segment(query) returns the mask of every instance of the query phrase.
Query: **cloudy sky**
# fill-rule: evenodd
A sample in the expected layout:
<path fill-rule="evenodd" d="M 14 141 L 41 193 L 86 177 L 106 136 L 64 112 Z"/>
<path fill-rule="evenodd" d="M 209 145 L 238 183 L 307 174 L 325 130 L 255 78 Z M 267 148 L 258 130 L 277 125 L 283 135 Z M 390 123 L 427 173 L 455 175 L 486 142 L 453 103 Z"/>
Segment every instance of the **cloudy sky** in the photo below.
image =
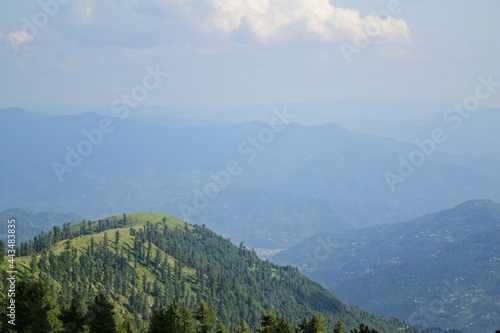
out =
<path fill-rule="evenodd" d="M 372 99 L 381 100 L 422 99 L 460 101 L 474 92 L 479 76 L 490 76 L 500 81 L 500 1 L 412 0 L 245 0 L 2 0 L 0 6 L 0 106 L 68 106 L 99 107 L 111 104 L 125 94 L 133 92 L 134 87 L 147 87 L 147 96 L 139 98 L 141 104 L 223 107 L 264 103 L 321 99 Z M 483 104 L 500 108 L 500 90 Z M 160 82 L 151 77 L 151 71 L 162 72 Z M 137 88 L 135 92 L 138 97 L 142 89 Z"/>

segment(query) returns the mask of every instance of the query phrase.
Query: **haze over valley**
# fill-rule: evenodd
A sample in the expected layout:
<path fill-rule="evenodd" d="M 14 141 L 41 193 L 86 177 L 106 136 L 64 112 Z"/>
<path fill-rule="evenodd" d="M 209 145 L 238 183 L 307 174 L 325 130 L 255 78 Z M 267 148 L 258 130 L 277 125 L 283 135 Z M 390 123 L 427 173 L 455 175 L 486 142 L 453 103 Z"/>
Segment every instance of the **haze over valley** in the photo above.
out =
<path fill-rule="evenodd" d="M 219 0 L 23 1 L 0 2 L 0 290 L 0 332 L 178 333 L 500 333 L 500 131 L 499 13 L 500 2 L 322 0 L 266 1 Z"/>

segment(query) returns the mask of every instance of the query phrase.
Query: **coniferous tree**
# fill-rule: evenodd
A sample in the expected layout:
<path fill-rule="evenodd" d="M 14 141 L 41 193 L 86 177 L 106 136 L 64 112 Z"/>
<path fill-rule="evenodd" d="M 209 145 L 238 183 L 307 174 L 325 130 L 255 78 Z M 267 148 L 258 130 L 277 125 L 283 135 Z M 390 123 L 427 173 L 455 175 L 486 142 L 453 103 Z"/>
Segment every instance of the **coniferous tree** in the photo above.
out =
<path fill-rule="evenodd" d="M 317 314 L 314 314 L 308 326 L 308 333 L 323 333 L 325 329 L 326 320 L 327 319 Z"/>
<path fill-rule="evenodd" d="M 40 282 L 34 281 L 18 281 L 16 288 L 16 312 L 23 315 L 16 316 L 15 326 L 11 327 L 15 332 L 40 333 L 54 332 L 60 329 L 61 323 L 58 319 L 55 313 L 55 303 L 53 299 L 47 295 L 47 291 Z"/>
<path fill-rule="evenodd" d="M 154 319 L 150 312 L 160 309 L 168 310 L 167 306 L 174 300 L 178 301 L 177 315 L 167 314 L 166 319 L 175 318 L 168 323 L 180 324 L 179 330 L 171 329 L 173 333 L 215 332 L 223 328 L 217 323 L 230 325 L 234 333 L 252 333 L 245 320 L 256 326 L 264 307 L 275 309 L 288 318 L 301 318 L 315 310 L 320 311 L 326 307 L 334 309 L 338 304 L 332 302 L 319 309 L 314 303 L 315 297 L 319 295 L 318 302 L 329 302 L 328 297 L 319 294 L 291 269 L 282 270 L 269 263 L 259 261 L 255 254 L 241 245 L 241 252 L 237 247 L 226 245 L 222 238 L 199 226 L 169 228 L 158 223 L 150 223 L 143 228 L 122 231 L 121 238 L 126 237 L 127 242 L 117 241 L 124 250 L 116 252 L 116 229 L 112 231 L 115 239 L 109 239 L 109 246 L 104 247 L 103 234 L 96 235 L 97 243 L 92 236 L 83 237 L 82 241 L 73 241 L 76 248 L 67 243 L 64 251 L 58 251 L 62 244 L 36 252 L 33 245 L 33 261 L 25 271 L 29 277 L 29 267 L 61 304 L 69 304 L 72 297 L 90 305 L 96 288 L 102 288 L 106 295 L 112 294 L 123 303 L 124 309 L 131 314 L 132 321 L 127 327 L 125 320 L 120 320 L 115 312 L 117 330 L 129 332 L 134 328 L 144 333 L 149 318 Z M 268 324 L 260 328 L 262 332 L 279 333 L 294 333 L 289 322 L 270 313 L 263 313 Z M 199 319 L 199 307 L 204 299 L 217 310 L 217 321 L 214 314 L 208 329 Z M 303 333 L 321 332 L 321 317 L 307 317 L 296 332 Z M 49 244 L 59 231 L 41 233 L 37 241 L 40 249 Z M 300 287 L 300 296 L 309 295 L 305 306 L 292 302 Z M 362 312 L 359 316 L 348 317 L 350 323 L 363 322 Z M 97 231 L 97 222 L 85 229 L 89 235 Z M 279 280 L 286 281 L 289 293 L 281 291 Z M 284 300 L 276 301 L 275 297 L 269 297 L 274 287 L 277 295 L 282 295 Z M 273 270 L 278 270 L 279 279 L 268 280 L 265 276 L 274 276 Z M 114 219 L 102 227 L 119 225 Z M 379 331 L 388 331 L 384 325 L 377 322 Z M 148 256 L 152 257 L 150 267 L 144 267 Z M 137 257 L 137 270 L 131 267 L 133 259 Z M 375 331 L 364 327 L 362 333 Z M 159 331 L 164 333 L 166 325 L 162 325 Z M 152 298 L 155 302 L 152 308 L 149 302 Z M 73 234 L 78 233 L 75 227 Z M 102 326 L 97 331 L 102 332 Z"/>
<path fill-rule="evenodd" d="M 118 246 L 120 238 L 120 231 L 117 230 L 115 233 L 115 249 L 117 255 L 118 253 L 119 246 L 118 248 Z"/>
<path fill-rule="evenodd" d="M 6 254 L 6 249 L 5 244 L 3 240 L 0 240 L 0 263 L 4 261 L 3 260 Z"/>
<path fill-rule="evenodd" d="M 181 315 L 182 333 L 194 333 L 195 331 L 194 323 L 191 310 L 188 307 L 185 303 L 183 303 L 180 311 Z"/>
<path fill-rule="evenodd" d="M 78 333 L 83 332 L 86 321 L 85 314 L 79 307 L 75 299 L 72 298 L 70 306 L 62 309 L 58 317 L 63 324 L 63 333 Z"/>
<path fill-rule="evenodd" d="M 250 327 L 246 322 L 244 319 L 241 319 L 236 327 L 233 328 L 233 333 L 251 333 L 251 331 Z"/>
<path fill-rule="evenodd" d="M 8 301 L 7 293 L 4 293 L 4 288 L 2 279 L 0 279 L 0 290 L 2 291 L 0 294 L 0 333 L 7 333 L 8 331 L 8 324 L 7 322 L 11 318 L 7 317 L 7 311 L 9 311 L 7 308 L 9 300 Z"/>
<path fill-rule="evenodd" d="M 334 333 L 344 333 L 344 322 L 343 324 L 342 320 L 338 320 L 334 328 Z"/>
<path fill-rule="evenodd" d="M 213 311 L 208 307 L 204 301 L 203 300 L 200 304 L 196 313 L 196 318 L 199 324 L 199 326 L 197 332 L 202 333 L 213 333 L 214 331 L 215 323 L 214 325 L 215 316 Z"/>
<path fill-rule="evenodd" d="M 216 329 L 216 333 L 228 333 L 227 329 L 223 323 L 219 322 Z"/>
<path fill-rule="evenodd" d="M 167 312 L 167 323 L 166 327 L 168 332 L 172 332 L 174 333 L 178 332 L 182 332 L 182 327 L 181 314 L 179 310 L 178 303 L 174 302 L 168 307 Z"/>
<path fill-rule="evenodd" d="M 154 311 L 152 315 L 149 329 L 148 333 L 159 333 L 163 332 L 182 333 L 183 331 L 182 319 L 177 302 L 172 302 L 167 309 L 163 309 Z"/>
<path fill-rule="evenodd" d="M 123 323 L 123 327 L 121 332 L 126 333 L 136 333 L 132 320 L 128 317 L 126 317 Z"/>
<path fill-rule="evenodd" d="M 286 319 L 282 317 L 283 318 L 278 318 L 277 321 L 276 333 L 293 333 L 293 331 L 291 325 Z"/>
<path fill-rule="evenodd" d="M 365 326 L 365 325 L 361 323 L 359 326 L 359 332 L 357 329 L 351 330 L 351 333 L 377 333 L 379 332 L 373 329 L 370 330 L 368 326 Z"/>
<path fill-rule="evenodd" d="M 104 233 L 103 240 L 103 250 L 106 251 L 108 247 L 108 238 L 107 233 Z"/>
<path fill-rule="evenodd" d="M 276 331 L 277 325 L 277 320 L 276 316 L 272 313 L 268 311 L 265 311 L 260 320 L 260 325 L 257 329 L 257 333 L 273 333 Z"/>
<path fill-rule="evenodd" d="M 304 318 L 299 325 L 296 330 L 296 331 L 304 333 L 308 333 L 309 327 L 309 320 L 306 318 Z"/>
<path fill-rule="evenodd" d="M 117 327 L 114 316 L 114 305 L 106 299 L 106 297 L 101 293 L 95 297 L 93 302 L 89 304 L 87 316 L 88 317 L 89 331 L 91 333 L 117 333 Z"/>
<path fill-rule="evenodd" d="M 30 273 L 31 277 L 35 277 L 34 276 L 37 269 L 37 259 L 35 255 L 32 255 L 30 262 Z"/>
<path fill-rule="evenodd" d="M 150 324 L 149 328 L 148 333 L 158 333 L 163 332 L 164 329 L 167 325 L 167 313 L 166 309 L 159 309 L 154 311 L 150 319 Z"/>

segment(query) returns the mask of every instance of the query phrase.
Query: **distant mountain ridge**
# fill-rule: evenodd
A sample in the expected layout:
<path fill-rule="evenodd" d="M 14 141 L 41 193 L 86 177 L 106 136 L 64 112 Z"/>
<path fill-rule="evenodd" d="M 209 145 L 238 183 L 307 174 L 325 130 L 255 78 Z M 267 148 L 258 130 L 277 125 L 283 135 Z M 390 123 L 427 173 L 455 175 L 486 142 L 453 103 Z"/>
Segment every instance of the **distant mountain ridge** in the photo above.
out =
<path fill-rule="evenodd" d="M 17 242 L 25 241 L 37 235 L 42 231 L 46 231 L 55 226 L 61 227 L 64 223 L 74 223 L 82 220 L 78 215 L 69 213 L 40 212 L 35 214 L 17 209 L 10 209 L 0 212 L 0 221 L 5 221 L 10 218 L 16 218 L 16 238 Z M 0 224 L 0 239 L 7 241 L 7 225 L 5 222 Z"/>
<path fill-rule="evenodd" d="M 408 219 L 429 212 L 449 207 L 473 198 L 484 197 L 500 200 L 500 160 L 444 154 L 437 151 L 410 175 L 396 192 L 391 192 L 384 175 L 388 171 L 397 172 L 401 156 L 406 157 L 417 148 L 413 145 L 368 134 L 352 132 L 338 125 L 306 126 L 290 123 L 279 132 L 273 132 L 269 124 L 257 122 L 229 125 L 192 126 L 174 129 L 127 119 L 115 118 L 94 113 L 66 116 L 39 116 L 30 112 L 17 109 L 0 113 L 0 139 L 5 143 L 0 148 L 0 209 L 17 208 L 32 211 L 51 211 L 72 212 L 83 215 L 90 211 L 97 217 L 142 210 L 168 211 L 192 222 L 206 225 L 237 242 L 242 240 L 253 247 L 282 248 L 288 247 L 317 232 L 337 231 Z M 219 190 L 210 189 L 214 174 L 224 171 L 232 160 L 238 164 L 240 172 Z M 185 214 L 180 207 L 196 208 L 194 214 Z M 54 169 L 55 164 L 61 171 L 61 183 Z M 76 157 L 78 148 L 86 155 Z M 194 207 L 197 201 L 201 209 Z"/>
<path fill-rule="evenodd" d="M 500 311 L 498 282 L 500 278 L 500 259 L 498 241 L 500 234 L 500 205 L 489 200 L 472 200 L 459 205 L 454 208 L 423 216 L 407 222 L 376 226 L 359 230 L 328 235 L 318 235 L 274 256 L 271 261 L 282 264 L 288 263 L 301 267 L 304 273 L 328 288 L 346 302 L 359 305 L 377 313 L 393 316 L 421 325 L 463 329 L 468 332 L 482 332 L 493 331 L 500 326 Z"/>

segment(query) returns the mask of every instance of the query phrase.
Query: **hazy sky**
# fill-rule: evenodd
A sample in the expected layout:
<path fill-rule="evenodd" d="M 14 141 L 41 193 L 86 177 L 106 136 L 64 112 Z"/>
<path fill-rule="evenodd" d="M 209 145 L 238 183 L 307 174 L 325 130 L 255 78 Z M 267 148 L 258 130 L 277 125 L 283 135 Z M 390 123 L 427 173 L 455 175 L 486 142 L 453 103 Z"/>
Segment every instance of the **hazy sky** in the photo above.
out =
<path fill-rule="evenodd" d="M 415 98 L 461 101 L 473 93 L 479 77 L 491 75 L 500 82 L 500 0 L 468 1 L 444 0 L 383 1 L 373 0 L 137 0 L 2 0 L 0 6 L 0 106 L 75 106 L 98 107 L 111 104 L 125 94 L 135 92 L 141 105 L 236 106 L 279 101 L 292 101 L 316 99 L 376 99 L 387 100 Z M 483 105 L 500 107 L 500 89 Z M 156 82 L 150 71 L 162 71 Z"/>

